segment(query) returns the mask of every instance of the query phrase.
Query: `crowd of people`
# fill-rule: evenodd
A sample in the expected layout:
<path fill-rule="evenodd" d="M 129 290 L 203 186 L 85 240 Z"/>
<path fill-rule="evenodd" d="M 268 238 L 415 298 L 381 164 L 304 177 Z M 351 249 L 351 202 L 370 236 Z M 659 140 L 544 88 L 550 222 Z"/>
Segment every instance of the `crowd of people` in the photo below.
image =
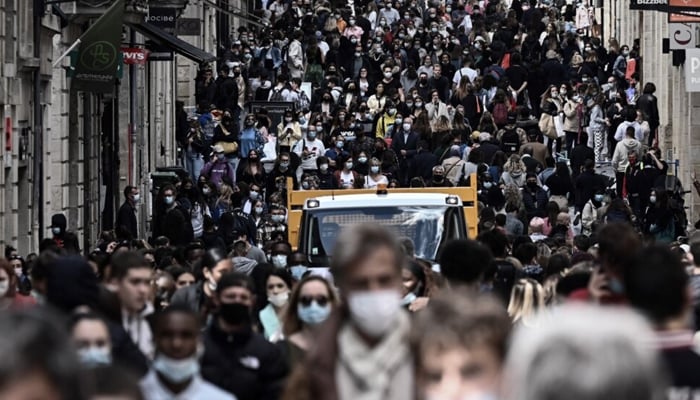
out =
<path fill-rule="evenodd" d="M 620 46 L 613 38 L 604 47 L 593 9 L 589 2 L 506 0 L 388 1 L 260 0 L 253 5 L 265 28 L 241 27 L 226 45 L 215 71 L 203 64 L 196 82 L 196 112 L 188 114 L 183 103 L 177 104 L 176 132 L 186 176 L 157 188 L 149 227 L 139 226 L 137 212 L 143 210 L 139 186 L 125 186 L 114 230 L 103 232 L 95 248 L 81 250 L 64 214 L 51 216 L 52 236 L 25 258 L 8 245 L 0 262 L 0 398 L 75 400 L 255 399 L 384 399 L 621 400 L 692 399 L 700 397 L 698 322 L 700 318 L 700 237 L 688 236 L 682 186 L 659 150 L 659 115 L 653 82 L 640 87 L 638 43 Z M 339 233 L 329 265 L 315 265 L 289 241 L 287 190 L 375 188 L 475 186 L 479 210 L 477 238 L 441 242 L 436 261 L 419 259 L 410 239 L 394 237 L 380 226 L 361 225 Z M 249 103 L 288 106 L 279 118 L 263 106 L 247 111 Z"/>

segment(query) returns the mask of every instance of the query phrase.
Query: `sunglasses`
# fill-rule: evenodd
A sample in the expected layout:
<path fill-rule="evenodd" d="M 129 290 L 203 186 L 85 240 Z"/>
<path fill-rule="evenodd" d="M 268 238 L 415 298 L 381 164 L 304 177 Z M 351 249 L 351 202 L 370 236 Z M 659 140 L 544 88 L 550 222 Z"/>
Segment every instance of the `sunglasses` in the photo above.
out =
<path fill-rule="evenodd" d="M 319 306 L 324 307 L 329 301 L 328 297 L 324 296 L 319 296 L 315 297 L 309 296 L 301 296 L 299 300 L 299 302 L 302 306 L 307 307 L 311 305 L 311 303 L 315 301 Z"/>

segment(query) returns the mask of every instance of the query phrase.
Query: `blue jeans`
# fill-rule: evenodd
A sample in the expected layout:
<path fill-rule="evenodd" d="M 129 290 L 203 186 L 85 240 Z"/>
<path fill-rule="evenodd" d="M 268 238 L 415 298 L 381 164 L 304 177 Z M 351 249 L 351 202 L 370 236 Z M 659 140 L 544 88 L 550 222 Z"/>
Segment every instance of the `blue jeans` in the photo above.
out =
<path fill-rule="evenodd" d="M 196 182 L 204 165 L 204 160 L 203 156 L 199 153 L 188 149 L 185 156 L 185 167 L 190 175 L 194 182 Z"/>

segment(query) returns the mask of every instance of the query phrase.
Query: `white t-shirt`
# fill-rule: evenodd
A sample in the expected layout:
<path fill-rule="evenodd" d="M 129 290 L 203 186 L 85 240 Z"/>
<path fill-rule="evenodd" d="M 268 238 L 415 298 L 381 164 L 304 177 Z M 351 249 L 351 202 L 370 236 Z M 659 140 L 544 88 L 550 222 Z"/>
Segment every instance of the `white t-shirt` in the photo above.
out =
<path fill-rule="evenodd" d="M 341 188 L 348 189 L 352 189 L 354 186 L 354 175 L 351 170 L 348 174 L 343 171 L 341 171 L 340 176 L 340 180 L 339 184 Z"/>
<path fill-rule="evenodd" d="M 388 180 L 386 176 L 381 174 L 380 174 L 375 182 L 371 175 L 367 175 L 365 181 L 365 188 L 369 189 L 373 189 L 377 187 L 378 184 L 384 184 L 388 185 Z"/>
<path fill-rule="evenodd" d="M 464 76 L 468 77 L 470 83 L 474 81 L 478 75 L 477 71 L 468 67 L 463 67 L 455 72 L 455 73 L 452 80 L 453 84 L 458 85 L 459 85 L 462 78 Z"/>
<path fill-rule="evenodd" d="M 326 153 L 325 147 L 322 141 L 318 139 L 312 141 L 305 139 L 297 142 L 293 151 L 301 158 L 301 162 L 300 166 L 302 170 L 317 170 L 316 158 Z M 304 158 L 302 154 L 305 148 L 310 154 Z"/>

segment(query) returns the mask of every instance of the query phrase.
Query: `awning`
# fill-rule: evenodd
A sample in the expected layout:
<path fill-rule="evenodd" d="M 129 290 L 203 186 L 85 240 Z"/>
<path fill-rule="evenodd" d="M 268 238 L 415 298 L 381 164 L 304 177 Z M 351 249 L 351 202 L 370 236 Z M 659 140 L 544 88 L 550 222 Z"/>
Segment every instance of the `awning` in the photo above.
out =
<path fill-rule="evenodd" d="M 196 62 L 200 63 L 210 62 L 216 60 L 216 56 L 206 52 L 199 48 L 190 44 L 185 41 L 180 39 L 173 35 L 168 33 L 154 25 L 147 22 L 143 22 L 136 24 L 128 24 L 133 28 L 158 44 L 169 47 L 174 51 Z"/>

